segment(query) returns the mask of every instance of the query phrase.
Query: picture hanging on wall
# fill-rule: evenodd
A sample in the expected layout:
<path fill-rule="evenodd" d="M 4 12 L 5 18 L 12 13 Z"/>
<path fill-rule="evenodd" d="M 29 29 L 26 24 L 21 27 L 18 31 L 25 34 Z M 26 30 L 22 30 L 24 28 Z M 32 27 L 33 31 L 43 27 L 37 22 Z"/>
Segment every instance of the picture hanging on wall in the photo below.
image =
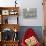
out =
<path fill-rule="evenodd" d="M 26 8 L 24 9 L 23 10 L 23 17 L 26 18 L 36 18 L 37 16 L 37 8 Z"/>

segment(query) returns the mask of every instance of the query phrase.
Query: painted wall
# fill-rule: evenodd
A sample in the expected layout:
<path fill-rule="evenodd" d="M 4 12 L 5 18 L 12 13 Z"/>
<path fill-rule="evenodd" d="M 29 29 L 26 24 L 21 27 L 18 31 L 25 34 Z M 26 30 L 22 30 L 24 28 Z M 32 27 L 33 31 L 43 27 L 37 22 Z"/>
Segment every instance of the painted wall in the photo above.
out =
<path fill-rule="evenodd" d="M 20 15 L 19 20 L 19 24 L 22 26 L 43 26 L 43 11 L 42 0 L 20 0 L 22 1 L 18 0 L 17 1 L 18 5 L 16 5 L 20 7 L 20 12 L 19 13 Z M 37 8 L 37 17 L 36 18 L 24 19 L 23 16 L 23 9 L 26 8 Z M 8 0 L 10 1 L 6 0 L 0 0 L 0 6 L 5 7 L 3 6 L 7 7 L 11 6 L 15 6 L 15 5 L 14 1 L 16 0 Z"/>
<path fill-rule="evenodd" d="M 33 18 L 28 19 L 24 19 L 22 15 L 23 15 L 23 12 L 22 14 L 23 10 L 21 10 L 20 21 L 20 25 L 25 26 L 43 26 L 43 9 L 42 11 L 43 7 L 42 4 L 42 0 L 24 0 L 24 4 L 22 9 L 25 8 L 37 8 L 37 17 L 33 19 Z M 21 9 L 21 8 L 20 7 L 20 9 Z"/>

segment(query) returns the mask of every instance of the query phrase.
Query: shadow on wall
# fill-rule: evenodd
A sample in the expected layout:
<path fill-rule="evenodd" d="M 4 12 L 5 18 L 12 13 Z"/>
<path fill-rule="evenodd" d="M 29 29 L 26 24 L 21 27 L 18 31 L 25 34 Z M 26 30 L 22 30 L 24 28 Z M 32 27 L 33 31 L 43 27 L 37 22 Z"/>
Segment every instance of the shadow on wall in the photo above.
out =
<path fill-rule="evenodd" d="M 43 43 L 43 35 L 42 31 L 43 33 L 42 26 L 21 26 L 20 29 L 19 35 L 20 43 L 22 39 L 25 32 L 28 28 L 31 28 L 35 31 L 40 42 Z"/>

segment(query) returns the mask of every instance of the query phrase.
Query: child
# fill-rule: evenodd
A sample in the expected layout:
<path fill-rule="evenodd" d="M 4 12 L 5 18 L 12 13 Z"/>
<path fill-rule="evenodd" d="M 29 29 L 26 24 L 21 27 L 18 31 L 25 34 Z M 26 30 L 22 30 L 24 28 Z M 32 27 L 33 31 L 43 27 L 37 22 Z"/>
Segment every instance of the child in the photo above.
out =
<path fill-rule="evenodd" d="M 38 40 L 37 37 L 36 33 L 32 30 L 34 29 L 28 28 L 30 29 L 26 29 L 28 30 L 26 31 L 21 43 L 22 46 L 41 46 L 41 45 Z"/>

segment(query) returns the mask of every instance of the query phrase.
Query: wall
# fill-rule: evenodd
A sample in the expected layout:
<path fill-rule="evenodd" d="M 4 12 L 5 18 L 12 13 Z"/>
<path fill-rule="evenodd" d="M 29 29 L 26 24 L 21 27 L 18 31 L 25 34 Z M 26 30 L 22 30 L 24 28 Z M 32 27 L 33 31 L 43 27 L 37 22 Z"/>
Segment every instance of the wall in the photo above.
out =
<path fill-rule="evenodd" d="M 22 26 L 43 26 L 44 22 L 43 24 L 43 11 L 42 0 L 20 0 L 22 1 L 18 0 L 17 0 L 18 4 L 17 6 L 21 7 L 20 8 L 20 12 L 19 13 L 20 15 L 19 20 L 19 24 Z M 26 8 L 37 8 L 37 17 L 36 18 L 24 19 L 23 16 L 23 9 Z M 8 0 L 10 1 L 6 0 L 0 0 L 0 6 L 4 7 L 5 5 L 5 7 L 8 6 L 6 7 L 13 6 L 15 5 L 14 1 L 16 0 Z"/>
<path fill-rule="evenodd" d="M 37 8 L 37 17 L 33 19 L 32 18 L 28 19 L 24 19 L 22 15 L 24 14 L 22 13 L 23 11 L 23 9 L 20 16 L 20 25 L 25 26 L 43 26 L 43 9 L 42 11 L 43 7 L 42 4 L 42 0 L 25 0 L 24 3 L 22 10 L 23 8 Z M 21 8 L 20 7 L 20 9 L 21 9 Z"/>

